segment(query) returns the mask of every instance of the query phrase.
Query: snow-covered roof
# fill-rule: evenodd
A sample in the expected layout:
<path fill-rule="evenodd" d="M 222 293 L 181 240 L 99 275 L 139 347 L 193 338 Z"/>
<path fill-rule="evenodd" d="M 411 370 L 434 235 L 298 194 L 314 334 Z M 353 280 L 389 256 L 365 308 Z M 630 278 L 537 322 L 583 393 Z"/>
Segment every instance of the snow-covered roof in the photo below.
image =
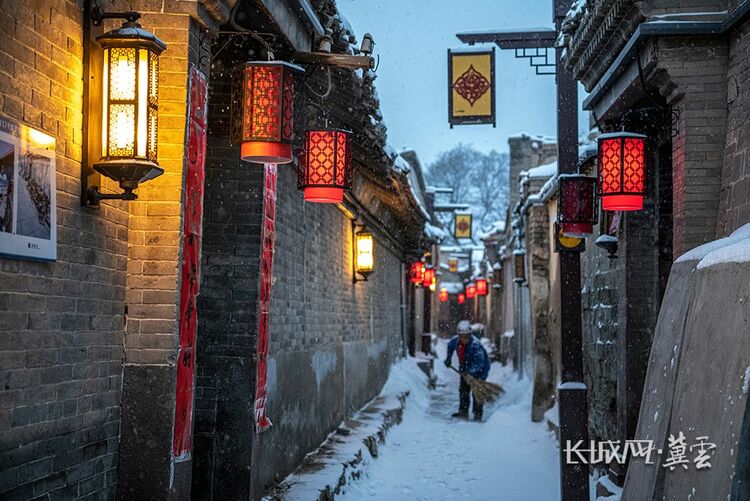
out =
<path fill-rule="evenodd" d="M 548 178 L 556 174 L 557 170 L 557 161 L 554 161 L 547 164 L 532 168 L 526 171 L 522 171 L 520 174 L 521 176 L 525 175 L 530 178 Z"/>
<path fill-rule="evenodd" d="M 445 230 L 434 225 L 428 222 L 426 222 L 423 230 L 426 237 L 434 242 L 439 243 L 446 239 L 449 235 Z"/>
<path fill-rule="evenodd" d="M 556 143 L 556 137 L 533 134 L 523 131 L 510 135 L 508 139 L 519 139 L 528 138 L 533 140 L 537 140 L 542 142 L 551 144 Z"/>
<path fill-rule="evenodd" d="M 477 234 L 478 239 L 483 240 L 490 236 L 494 234 L 501 233 L 505 232 L 505 220 L 499 220 L 491 224 L 488 229 L 478 231 Z"/>
<path fill-rule="evenodd" d="M 699 260 L 698 267 L 699 269 L 723 263 L 736 262 L 745 262 L 750 261 L 750 222 L 734 231 L 730 236 L 707 243 L 695 248 L 679 257 L 675 262 L 678 263 L 693 260 Z"/>

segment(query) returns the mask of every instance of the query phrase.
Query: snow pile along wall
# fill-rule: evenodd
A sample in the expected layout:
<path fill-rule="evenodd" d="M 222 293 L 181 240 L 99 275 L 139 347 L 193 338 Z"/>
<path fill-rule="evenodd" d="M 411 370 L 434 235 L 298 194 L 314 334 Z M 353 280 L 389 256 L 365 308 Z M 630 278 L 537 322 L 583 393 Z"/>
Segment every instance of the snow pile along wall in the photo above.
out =
<path fill-rule="evenodd" d="M 677 260 L 672 269 L 655 332 L 635 439 L 654 441 L 654 448 L 663 449 L 662 456 L 655 455 L 655 464 L 646 464 L 642 458 L 631 460 L 622 497 L 623 501 L 650 499 L 737 499 L 731 496 L 747 490 L 748 465 L 750 461 L 750 445 L 746 437 L 750 432 L 750 416 L 747 409 L 747 392 L 742 390 L 750 361 L 750 225 L 745 225 L 729 237 L 699 247 Z M 673 470 L 661 466 L 670 455 L 668 436 L 678 436 L 682 431 L 687 441 L 687 469 L 679 466 Z M 698 437 L 708 437 L 706 441 L 715 444 L 710 461 L 711 467 L 698 470 L 694 461 L 696 454 L 690 447 L 698 442 Z"/>

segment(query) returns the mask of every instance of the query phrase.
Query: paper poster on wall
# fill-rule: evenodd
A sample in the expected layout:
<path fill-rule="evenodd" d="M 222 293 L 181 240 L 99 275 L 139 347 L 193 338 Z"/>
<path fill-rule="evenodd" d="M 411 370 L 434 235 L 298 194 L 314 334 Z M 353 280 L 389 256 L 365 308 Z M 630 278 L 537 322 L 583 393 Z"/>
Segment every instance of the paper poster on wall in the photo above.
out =
<path fill-rule="evenodd" d="M 0 119 L 0 257 L 7 257 L 51 261 L 56 260 L 56 231 L 55 138 L 24 124 L 20 124 L 4 119 Z"/>

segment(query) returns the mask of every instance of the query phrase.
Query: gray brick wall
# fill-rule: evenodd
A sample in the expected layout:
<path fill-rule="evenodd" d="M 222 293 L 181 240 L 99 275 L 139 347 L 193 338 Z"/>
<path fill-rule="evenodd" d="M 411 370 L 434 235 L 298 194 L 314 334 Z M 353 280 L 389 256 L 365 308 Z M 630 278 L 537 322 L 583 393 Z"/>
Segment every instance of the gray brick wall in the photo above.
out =
<path fill-rule="evenodd" d="M 82 37 L 82 14 L 75 1 L 52 0 L 45 2 L 0 2 L 0 94 L 3 117 L 26 123 L 56 137 L 58 261 L 51 264 L 0 258 L 0 499 L 27 499 L 45 496 L 69 499 L 105 498 L 114 496 L 119 432 L 127 241 L 127 206 L 121 203 L 106 203 L 97 211 L 80 208 Z"/>
<path fill-rule="evenodd" d="M 747 22 L 729 35 L 729 58 L 727 80 L 727 95 L 728 107 L 726 145 L 723 157 L 723 166 L 720 219 L 717 237 L 726 236 L 739 227 L 750 222 L 750 23 Z"/>

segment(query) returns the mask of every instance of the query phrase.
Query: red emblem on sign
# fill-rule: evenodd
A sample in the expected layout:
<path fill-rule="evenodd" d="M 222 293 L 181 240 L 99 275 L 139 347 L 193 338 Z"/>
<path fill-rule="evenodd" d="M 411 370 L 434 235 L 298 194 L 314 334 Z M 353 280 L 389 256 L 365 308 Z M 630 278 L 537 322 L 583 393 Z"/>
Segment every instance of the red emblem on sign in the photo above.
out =
<path fill-rule="evenodd" d="M 473 106 L 475 102 L 481 98 L 490 88 L 490 82 L 471 65 L 454 83 L 453 87 L 458 94 L 469 102 Z"/>

